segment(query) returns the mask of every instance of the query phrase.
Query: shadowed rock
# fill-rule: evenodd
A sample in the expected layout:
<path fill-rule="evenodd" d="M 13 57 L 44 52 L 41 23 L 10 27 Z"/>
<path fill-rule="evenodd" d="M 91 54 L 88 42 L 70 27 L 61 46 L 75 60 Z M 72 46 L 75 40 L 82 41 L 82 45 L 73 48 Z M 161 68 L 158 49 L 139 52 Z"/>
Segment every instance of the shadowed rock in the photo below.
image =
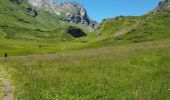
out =
<path fill-rule="evenodd" d="M 73 27 L 69 27 L 68 32 L 69 34 L 76 38 L 82 37 L 87 35 L 80 29 Z"/>

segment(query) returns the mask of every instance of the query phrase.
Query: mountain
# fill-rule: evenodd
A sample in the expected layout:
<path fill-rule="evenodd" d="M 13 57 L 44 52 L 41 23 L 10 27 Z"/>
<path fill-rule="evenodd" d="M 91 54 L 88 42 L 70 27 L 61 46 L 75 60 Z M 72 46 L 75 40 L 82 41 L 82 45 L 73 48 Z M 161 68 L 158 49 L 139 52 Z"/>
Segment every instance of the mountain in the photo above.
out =
<path fill-rule="evenodd" d="M 89 15 L 88 17 L 87 12 L 83 6 L 78 3 L 74 2 L 53 2 L 49 0 L 28 0 L 32 5 L 38 9 L 44 9 L 46 11 L 50 12 L 50 13 L 58 16 L 62 18 L 63 21 L 69 22 L 73 22 L 77 24 L 83 24 L 91 28 L 96 28 L 97 26 L 97 22 L 96 22 L 89 18 Z"/>
<path fill-rule="evenodd" d="M 11 54 L 30 54 L 34 48 L 34 51 L 40 47 L 44 47 L 42 51 L 42 52 L 46 52 L 46 50 L 50 52 L 51 52 L 49 48 L 51 48 L 51 49 L 55 46 L 57 50 L 61 50 L 61 47 L 58 46 L 59 44 L 67 42 L 72 43 L 71 41 L 76 40 L 76 38 L 87 36 L 93 29 L 88 27 L 88 26 L 82 24 L 70 23 L 67 22 L 62 20 L 64 18 L 60 15 L 57 15 L 50 12 L 45 9 L 41 8 L 41 9 L 36 7 L 31 4 L 26 0 L 0 0 L 0 47 L 1 47 L 0 51 L 0 55 L 4 53 L 5 52 L 7 52 Z"/>
<path fill-rule="evenodd" d="M 74 2 L 52 2 L 45 0 L 34 0 L 28 2 L 27 0 L 0 0 L 0 45 L 1 49 L 0 50 L 0 54 L 4 54 L 4 52 L 9 52 L 13 55 L 21 54 L 44 53 L 51 53 L 59 51 L 81 49 L 86 48 L 92 48 L 110 45 L 114 45 L 128 43 L 137 43 L 149 41 L 153 41 L 162 39 L 166 39 L 170 37 L 170 32 L 169 28 L 170 16 L 169 0 L 159 3 L 158 7 L 146 14 L 142 16 L 120 16 L 113 18 L 108 19 L 104 19 L 100 26 L 97 30 L 90 30 L 93 28 L 89 28 L 88 24 L 83 24 L 82 22 L 84 18 L 90 20 L 85 10 L 81 5 Z M 69 20 L 70 16 L 75 16 Z M 76 18 L 81 19 L 76 21 Z M 77 15 L 79 17 L 74 17 Z"/>
<path fill-rule="evenodd" d="M 92 38 L 92 37 L 97 39 L 97 41 L 92 41 L 92 43 L 90 43 L 80 48 L 94 48 L 103 46 L 114 45 L 126 44 L 133 43 L 138 43 L 150 41 L 156 41 L 166 39 L 170 39 L 170 28 L 169 30 L 170 24 L 170 1 L 168 0 L 159 3 L 158 7 L 144 15 L 140 16 L 120 16 L 113 18 L 108 19 L 104 19 L 97 30 L 91 33 L 90 38 Z M 160 9 L 161 7 L 161 11 Z"/>
<path fill-rule="evenodd" d="M 69 23 L 65 21 L 61 20 L 62 16 L 56 15 L 42 8 L 43 9 L 36 9 L 38 8 L 32 6 L 27 0 L 1 0 L 0 3 L 0 30 L 1 38 L 9 39 L 19 39 L 38 40 L 50 40 L 58 42 L 59 41 L 68 41 L 72 39 L 74 38 L 72 37 L 77 37 L 86 36 L 83 34 L 87 34 L 89 29 L 89 27 L 85 26 L 85 25 L 73 23 Z M 79 33 L 71 33 L 75 31 L 80 32 L 80 36 Z"/>

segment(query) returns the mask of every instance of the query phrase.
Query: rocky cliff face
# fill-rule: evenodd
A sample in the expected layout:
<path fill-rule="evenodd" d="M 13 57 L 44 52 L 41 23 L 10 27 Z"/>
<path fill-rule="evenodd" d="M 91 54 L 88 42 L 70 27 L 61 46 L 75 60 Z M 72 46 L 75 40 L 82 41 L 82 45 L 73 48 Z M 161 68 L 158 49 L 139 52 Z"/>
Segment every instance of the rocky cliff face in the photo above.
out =
<path fill-rule="evenodd" d="M 94 21 L 90 19 L 84 7 L 81 5 L 75 2 L 53 2 L 49 0 L 28 0 L 32 5 L 38 9 L 43 9 L 53 14 L 60 16 L 62 16 L 62 20 L 64 21 L 71 22 L 69 23 L 73 22 L 79 24 L 83 24 L 91 28 L 97 28 L 97 22 Z"/>
<path fill-rule="evenodd" d="M 164 11 L 168 8 L 170 8 L 170 0 L 167 0 L 160 2 L 157 8 L 157 11 Z"/>

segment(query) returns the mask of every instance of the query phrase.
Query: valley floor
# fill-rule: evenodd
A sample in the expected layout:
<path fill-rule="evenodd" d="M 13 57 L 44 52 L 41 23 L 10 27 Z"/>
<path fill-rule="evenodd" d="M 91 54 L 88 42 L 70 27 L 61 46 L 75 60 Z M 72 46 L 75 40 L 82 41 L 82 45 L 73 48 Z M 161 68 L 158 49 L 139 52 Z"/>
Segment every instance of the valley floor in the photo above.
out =
<path fill-rule="evenodd" d="M 58 99 L 65 100 L 69 99 L 70 100 L 80 99 L 84 100 L 93 99 L 108 99 L 123 100 L 127 99 L 132 100 L 169 100 L 170 90 L 170 39 L 165 40 L 145 42 L 141 43 L 128 44 L 124 45 L 103 47 L 98 49 L 80 50 L 62 53 L 55 54 L 33 55 L 26 56 L 10 57 L 6 59 L 2 58 L 0 60 L 1 64 L 5 67 L 2 68 L 9 74 L 9 79 L 13 86 L 15 87 L 13 92 L 16 99 L 31 100 L 54 100 Z"/>

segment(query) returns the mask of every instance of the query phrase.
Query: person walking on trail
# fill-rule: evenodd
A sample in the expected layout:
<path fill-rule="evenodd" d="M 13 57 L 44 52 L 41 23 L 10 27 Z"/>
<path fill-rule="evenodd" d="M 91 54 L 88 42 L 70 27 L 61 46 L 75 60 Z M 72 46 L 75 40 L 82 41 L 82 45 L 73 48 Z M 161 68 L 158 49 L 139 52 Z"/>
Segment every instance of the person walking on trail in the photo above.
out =
<path fill-rule="evenodd" d="M 6 54 L 5 52 L 4 57 L 7 58 L 8 56 L 7 52 Z"/>

